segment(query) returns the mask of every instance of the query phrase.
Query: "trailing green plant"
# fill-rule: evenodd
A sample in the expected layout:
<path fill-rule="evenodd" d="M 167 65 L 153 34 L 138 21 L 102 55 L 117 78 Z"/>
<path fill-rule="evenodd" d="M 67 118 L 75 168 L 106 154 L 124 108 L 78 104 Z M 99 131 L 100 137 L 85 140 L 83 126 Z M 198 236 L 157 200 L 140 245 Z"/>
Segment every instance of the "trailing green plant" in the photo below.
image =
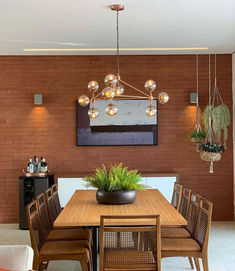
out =
<path fill-rule="evenodd" d="M 147 187 L 146 186 L 139 183 L 142 181 L 142 177 L 138 171 L 136 170 L 128 170 L 128 168 L 122 166 L 122 162 L 118 165 L 111 165 L 109 172 L 107 170 L 104 164 L 102 164 L 102 168 L 96 168 L 94 172 L 94 174 L 85 177 L 84 179 L 87 183 L 87 186 L 95 187 L 99 190 L 108 191 L 114 191 L 131 190 L 144 189 Z"/>
<path fill-rule="evenodd" d="M 203 119 L 205 130 L 208 131 L 209 127 L 209 123 L 210 109 L 211 107 L 211 113 L 212 127 L 214 139 L 216 142 L 221 143 L 223 137 L 223 143 L 226 147 L 226 143 L 228 136 L 228 127 L 230 124 L 230 111 L 228 107 L 224 104 L 220 104 L 220 105 L 213 107 L 215 106 L 207 106 L 204 110 L 203 115 Z"/>
<path fill-rule="evenodd" d="M 212 111 L 214 107 L 211 105 L 207 105 L 204 110 L 203 113 L 203 122 L 205 130 L 208 131 L 209 127 L 209 122 L 210 110 Z"/>
<path fill-rule="evenodd" d="M 196 129 L 192 131 L 190 135 L 191 140 L 193 138 L 201 139 L 205 139 L 207 135 L 206 131 L 202 130 L 198 130 Z"/>
<path fill-rule="evenodd" d="M 213 108 L 212 113 L 212 127 L 214 132 L 215 138 L 216 141 L 220 142 L 221 135 L 222 129 L 224 133 L 224 135 L 223 133 L 224 142 L 226 142 L 228 137 L 228 130 L 227 128 L 230 124 L 230 113 L 229 109 L 226 105 L 222 104 Z"/>
<path fill-rule="evenodd" d="M 212 143 L 206 142 L 208 143 L 201 144 L 199 148 L 201 150 L 207 152 L 220 153 L 224 152 L 224 147 L 220 144 Z"/>

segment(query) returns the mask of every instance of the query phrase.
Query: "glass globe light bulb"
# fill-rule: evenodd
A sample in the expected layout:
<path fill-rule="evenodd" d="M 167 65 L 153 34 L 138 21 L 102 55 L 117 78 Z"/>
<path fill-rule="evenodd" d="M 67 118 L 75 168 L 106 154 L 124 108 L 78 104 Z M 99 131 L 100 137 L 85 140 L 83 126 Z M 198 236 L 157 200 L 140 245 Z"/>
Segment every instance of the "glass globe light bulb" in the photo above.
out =
<path fill-rule="evenodd" d="M 88 116 L 92 119 L 96 119 L 99 115 L 99 111 L 95 108 L 93 107 L 88 110 Z"/>
<path fill-rule="evenodd" d="M 169 96 L 166 92 L 162 92 L 158 94 L 158 100 L 160 104 L 166 104 L 169 100 Z"/>
<path fill-rule="evenodd" d="M 110 116 L 113 116 L 117 114 L 118 113 L 118 109 L 116 105 L 112 104 L 108 104 L 105 110 L 106 114 Z"/>
<path fill-rule="evenodd" d="M 117 84 L 115 88 L 115 95 L 122 95 L 124 93 L 124 89 L 123 85 L 119 84 Z"/>
<path fill-rule="evenodd" d="M 115 86 L 117 82 L 117 78 L 116 77 L 114 74 L 109 74 L 105 76 L 104 82 L 107 86 L 111 87 Z"/>
<path fill-rule="evenodd" d="M 154 91 L 156 88 L 156 82 L 152 80 L 147 80 L 149 81 L 146 81 L 144 86 L 147 91 Z"/>
<path fill-rule="evenodd" d="M 104 96 L 108 99 L 113 99 L 115 95 L 114 89 L 110 88 L 111 87 L 107 87 L 105 88 L 104 88 L 102 92 L 102 96 Z"/>
<path fill-rule="evenodd" d="M 150 117 L 152 117 L 156 115 L 156 111 L 157 111 L 156 107 L 152 105 L 151 105 L 147 106 L 147 107 L 145 111 L 146 115 Z"/>
<path fill-rule="evenodd" d="M 99 87 L 99 86 L 98 82 L 92 80 L 92 82 L 91 80 L 88 84 L 88 89 L 90 92 L 94 92 L 98 91 Z"/>
<path fill-rule="evenodd" d="M 78 100 L 79 104 L 82 106 L 87 106 L 89 104 L 90 100 L 86 95 L 81 95 Z"/>

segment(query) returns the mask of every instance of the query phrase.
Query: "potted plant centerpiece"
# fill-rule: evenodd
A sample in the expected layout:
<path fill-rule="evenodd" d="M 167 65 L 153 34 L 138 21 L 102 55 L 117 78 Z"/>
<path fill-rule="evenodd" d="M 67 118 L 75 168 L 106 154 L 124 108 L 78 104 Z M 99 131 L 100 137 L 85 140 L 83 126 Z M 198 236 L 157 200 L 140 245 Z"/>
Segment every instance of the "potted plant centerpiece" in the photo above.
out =
<path fill-rule="evenodd" d="M 145 189 L 146 187 L 139 183 L 143 180 L 141 176 L 137 170 L 128 170 L 128 168 L 122 166 L 122 162 L 118 165 L 111 165 L 109 172 L 103 163 L 102 168 L 97 168 L 92 175 L 84 177 L 84 179 L 87 183 L 88 186 L 94 187 L 98 189 L 96 193 L 96 198 L 99 203 L 104 204 L 111 204 L 115 205 L 120 204 L 126 204 L 133 203 L 136 198 L 136 189 Z"/>

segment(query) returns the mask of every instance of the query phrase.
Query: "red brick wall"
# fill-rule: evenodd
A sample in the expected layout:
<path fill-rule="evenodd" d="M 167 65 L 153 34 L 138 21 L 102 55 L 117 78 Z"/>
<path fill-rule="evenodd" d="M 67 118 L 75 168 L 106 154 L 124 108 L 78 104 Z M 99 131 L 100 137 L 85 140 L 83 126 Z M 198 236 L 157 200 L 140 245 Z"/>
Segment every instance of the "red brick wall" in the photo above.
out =
<path fill-rule="evenodd" d="M 222 161 L 215 163 L 215 172 L 212 176 L 208 171 L 209 163 L 201 160 L 195 149 L 195 145 L 189 141 L 189 134 L 194 127 L 195 107 L 189 104 L 189 92 L 196 92 L 195 63 L 195 55 L 180 55 L 176 56 L 121 56 L 121 71 L 122 79 L 129 82 L 142 89 L 144 83 L 148 78 L 157 81 L 157 91 L 166 90 L 170 96 L 170 102 L 164 106 L 159 106 L 159 146 L 97 147 L 76 147 L 76 99 L 83 93 L 88 93 L 87 82 L 92 79 L 98 80 L 101 86 L 106 73 L 115 72 L 115 58 L 111 56 L 76 56 L 22 57 L 0 57 L 0 174 L 0 223 L 18 222 L 18 177 L 30 157 L 35 154 L 46 156 L 52 172 L 89 171 L 103 162 L 108 164 L 123 161 L 125 165 L 144 171 L 171 172 L 179 173 L 181 183 L 205 196 L 214 203 L 214 220 L 229 220 L 233 218 L 233 164 L 232 141 L 232 123 L 230 129 L 227 150 L 222 156 Z M 232 55 L 219 55 L 217 58 L 218 84 L 225 103 L 232 109 Z M 202 54 L 199 58 L 200 79 L 199 84 L 201 109 L 205 106 L 208 100 L 208 56 Z M 44 97 L 44 107 L 33 107 L 33 93 L 42 93 Z"/>

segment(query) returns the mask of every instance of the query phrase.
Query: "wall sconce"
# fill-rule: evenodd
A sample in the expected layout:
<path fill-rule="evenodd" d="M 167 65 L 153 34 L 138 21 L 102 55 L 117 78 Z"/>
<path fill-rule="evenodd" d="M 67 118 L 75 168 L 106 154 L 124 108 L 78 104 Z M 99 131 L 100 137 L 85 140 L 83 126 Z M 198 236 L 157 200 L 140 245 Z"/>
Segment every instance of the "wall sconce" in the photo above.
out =
<path fill-rule="evenodd" d="M 198 94 L 196 93 L 190 93 L 190 103 L 197 103 L 198 99 Z"/>
<path fill-rule="evenodd" d="M 34 94 L 34 105 L 39 106 L 43 105 L 43 95 L 41 94 Z"/>

